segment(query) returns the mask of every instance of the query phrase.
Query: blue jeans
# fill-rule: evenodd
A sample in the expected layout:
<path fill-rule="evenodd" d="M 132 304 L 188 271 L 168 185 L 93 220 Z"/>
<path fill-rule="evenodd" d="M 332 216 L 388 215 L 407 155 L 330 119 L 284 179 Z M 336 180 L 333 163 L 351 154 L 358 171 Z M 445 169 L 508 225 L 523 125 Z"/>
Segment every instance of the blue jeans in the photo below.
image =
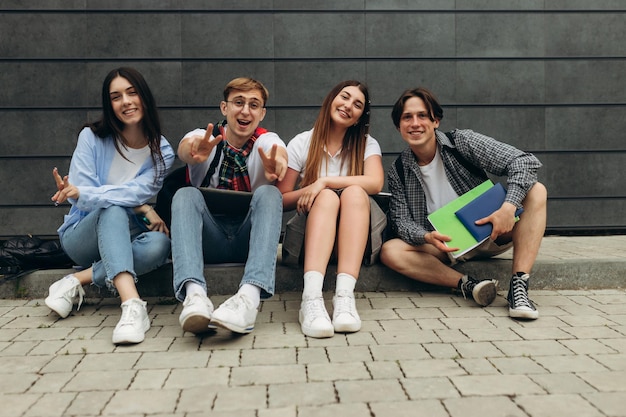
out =
<path fill-rule="evenodd" d="M 207 285 L 204 276 L 204 264 L 245 262 L 244 274 L 240 284 L 252 284 L 262 289 L 262 298 L 270 298 L 274 293 L 276 258 L 282 223 L 282 194 L 274 185 L 265 185 L 255 189 L 248 212 L 245 216 L 237 217 L 222 215 L 214 215 L 208 210 L 201 192 L 195 187 L 181 188 L 173 197 L 171 229 L 175 297 L 182 302 L 186 297 L 185 282 L 192 281 L 207 289 Z"/>
<path fill-rule="evenodd" d="M 167 262 L 170 250 L 170 240 L 164 233 L 148 231 L 137 219 L 132 210 L 117 206 L 112 206 L 104 209 L 98 209 L 90 213 L 76 225 L 65 230 L 60 238 L 63 248 L 73 261 L 84 267 L 93 266 L 92 282 L 99 287 L 106 287 L 115 292 L 112 281 L 120 272 L 129 272 L 136 280 L 138 275 L 142 275 L 155 269 Z"/>

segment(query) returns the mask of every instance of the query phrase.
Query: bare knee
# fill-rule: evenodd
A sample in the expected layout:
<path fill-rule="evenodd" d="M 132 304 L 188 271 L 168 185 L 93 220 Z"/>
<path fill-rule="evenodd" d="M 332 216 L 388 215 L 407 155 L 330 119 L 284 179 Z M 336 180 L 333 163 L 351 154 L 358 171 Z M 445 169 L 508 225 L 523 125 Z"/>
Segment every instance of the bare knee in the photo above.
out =
<path fill-rule="evenodd" d="M 369 199 L 367 194 L 364 189 L 359 186 L 353 186 L 346 187 L 342 192 L 340 198 L 342 205 L 348 204 L 365 206 L 369 206 Z"/>
<path fill-rule="evenodd" d="M 395 239 L 387 240 L 382 246 L 380 254 L 380 259 L 382 263 L 388 266 L 393 269 L 393 265 L 394 266 L 398 264 L 399 260 L 403 258 L 403 252 L 406 252 L 403 248 L 406 244 L 400 239 Z"/>
<path fill-rule="evenodd" d="M 539 205 L 539 206 L 547 204 L 547 190 L 545 186 L 541 183 L 537 181 L 531 188 L 528 192 L 524 201 L 524 204 L 535 205 Z"/>
<path fill-rule="evenodd" d="M 336 193 L 332 190 L 328 189 L 324 189 L 316 196 L 313 207 L 319 208 L 323 208 L 325 210 L 334 210 L 338 209 L 339 205 L 339 198 Z"/>

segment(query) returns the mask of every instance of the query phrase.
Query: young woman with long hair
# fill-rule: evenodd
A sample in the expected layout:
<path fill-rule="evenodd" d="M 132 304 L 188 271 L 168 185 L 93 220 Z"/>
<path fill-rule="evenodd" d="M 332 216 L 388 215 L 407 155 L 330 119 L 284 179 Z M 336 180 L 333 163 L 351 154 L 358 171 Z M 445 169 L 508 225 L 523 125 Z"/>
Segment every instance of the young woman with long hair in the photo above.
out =
<path fill-rule="evenodd" d="M 85 268 L 62 278 L 51 285 L 45 303 L 62 318 L 68 317 L 77 300 L 79 309 L 84 295 L 83 285 L 90 284 L 108 288 L 121 297 L 122 316 L 112 334 L 113 343 L 118 344 L 142 342 L 150 325 L 145 302 L 140 299 L 136 286 L 137 277 L 166 263 L 170 250 L 169 232 L 164 222 L 148 203 L 160 189 L 165 175 L 175 159 L 173 149 L 162 135 L 155 100 L 143 76 L 133 68 L 118 68 L 107 74 L 102 87 L 102 118 L 94 123 L 85 124 L 79 134 L 77 146 L 73 154 L 68 175 L 62 178 L 55 167 L 53 174 L 58 190 L 51 199 L 57 204 L 67 201 L 72 205 L 58 231 L 63 248 L 75 263 Z"/>
<path fill-rule="evenodd" d="M 355 332 L 361 329 L 361 321 L 356 308 L 354 293 L 368 238 L 370 226 L 370 195 L 380 192 L 384 182 L 384 174 L 381 151 L 377 141 L 369 135 L 370 103 L 368 90 L 365 85 L 357 81 L 349 80 L 337 84 L 328 94 L 324 100 L 313 129 L 296 135 L 288 144 L 288 169 L 286 177 L 277 185 L 283 194 L 284 210 L 297 210 L 298 215 L 307 217 L 304 241 L 304 288 L 299 318 L 303 333 L 312 337 L 330 337 L 336 332 Z M 325 308 L 322 292 L 324 277 L 334 251 L 337 259 L 337 276 L 332 321 Z"/>

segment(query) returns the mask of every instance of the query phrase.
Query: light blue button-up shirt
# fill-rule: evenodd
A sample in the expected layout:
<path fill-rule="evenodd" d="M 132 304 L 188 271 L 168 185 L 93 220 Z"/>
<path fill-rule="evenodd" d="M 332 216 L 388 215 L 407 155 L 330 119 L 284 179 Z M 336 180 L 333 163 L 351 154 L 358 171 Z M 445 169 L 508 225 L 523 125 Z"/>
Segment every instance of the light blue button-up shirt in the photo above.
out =
<path fill-rule="evenodd" d="M 161 137 L 160 148 L 166 168 L 155 181 L 155 173 L 152 158 L 148 158 L 144 164 L 140 167 L 134 179 L 125 183 L 116 185 L 106 184 L 113 158 L 117 151 L 113 139 L 109 137 L 103 139 L 96 136 L 89 127 L 85 127 L 79 134 L 77 146 L 72 157 L 69 174 L 69 183 L 79 188 L 80 196 L 79 200 L 71 199 L 67 200 L 72 204 L 70 211 L 64 218 L 64 222 L 58 230 L 59 235 L 63 234 L 64 230 L 73 226 L 95 209 L 113 206 L 127 207 L 131 209 L 146 203 L 156 195 L 162 186 L 165 175 L 173 163 L 175 156 L 174 151 L 164 136 Z"/>

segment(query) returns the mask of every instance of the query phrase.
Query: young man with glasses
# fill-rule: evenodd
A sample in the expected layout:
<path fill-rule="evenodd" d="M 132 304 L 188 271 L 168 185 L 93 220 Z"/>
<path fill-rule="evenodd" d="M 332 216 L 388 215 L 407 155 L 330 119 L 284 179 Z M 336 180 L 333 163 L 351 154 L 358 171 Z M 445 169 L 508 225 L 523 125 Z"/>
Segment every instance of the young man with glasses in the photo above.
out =
<path fill-rule="evenodd" d="M 266 104 L 269 94 L 263 83 L 249 78 L 236 78 L 226 85 L 220 108 L 225 120 L 215 125 L 210 122 L 206 129 L 197 129 L 185 135 L 178 146 L 178 156 L 187 166 L 187 173 L 192 187 L 181 188 L 173 197 L 171 230 L 175 296 L 184 305 L 179 320 L 183 330 L 197 334 L 205 332 L 212 326 L 222 327 L 237 333 L 248 333 L 253 330 L 261 298 L 269 298 L 274 292 L 276 256 L 282 224 L 282 195 L 273 183 L 283 178 L 287 170 L 287 154 L 285 145 L 278 135 L 259 127 L 266 114 Z M 207 281 L 203 274 L 205 264 L 228 263 L 245 262 L 245 268 L 238 292 L 215 309 L 207 294 Z M 197 187 L 250 192 L 252 197 L 245 207 L 209 208 L 203 194 Z"/>

